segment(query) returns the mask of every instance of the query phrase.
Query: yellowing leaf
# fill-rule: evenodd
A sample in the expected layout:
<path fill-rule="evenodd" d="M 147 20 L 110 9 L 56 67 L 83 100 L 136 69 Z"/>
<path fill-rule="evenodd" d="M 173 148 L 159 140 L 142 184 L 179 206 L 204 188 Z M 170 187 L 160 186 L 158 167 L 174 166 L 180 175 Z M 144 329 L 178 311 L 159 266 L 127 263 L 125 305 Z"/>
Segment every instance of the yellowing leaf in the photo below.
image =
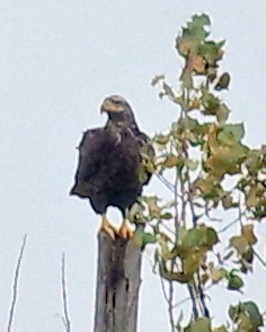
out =
<path fill-rule="evenodd" d="M 224 278 L 225 278 L 226 274 L 226 271 L 224 269 L 220 268 L 212 268 L 211 270 L 211 274 L 210 276 L 213 282 L 213 283 L 217 283 Z"/>
<path fill-rule="evenodd" d="M 206 67 L 205 62 L 202 56 L 196 54 L 192 54 L 188 59 L 187 69 L 191 72 L 194 71 L 199 74 L 204 74 L 206 71 Z"/>
<path fill-rule="evenodd" d="M 248 247 L 248 242 L 244 236 L 235 236 L 230 239 L 230 245 L 236 249 L 239 255 L 241 255 L 246 252 L 246 251 Z"/>
<path fill-rule="evenodd" d="M 196 189 L 199 189 L 203 197 L 203 198 L 208 199 L 219 200 L 219 198 L 223 196 L 223 190 L 221 185 L 217 180 L 216 178 L 212 176 L 208 176 L 207 178 L 197 180 L 194 185 Z"/>
<path fill-rule="evenodd" d="M 227 332 L 228 330 L 223 326 L 221 326 L 221 327 L 213 329 L 212 328 L 212 332 Z"/>
<path fill-rule="evenodd" d="M 242 226 L 242 227 L 241 231 L 242 235 L 245 239 L 249 245 L 255 245 L 253 244 L 257 243 L 257 239 L 254 233 L 254 225 L 250 224 Z"/>
<path fill-rule="evenodd" d="M 169 141 L 170 136 L 169 135 L 165 135 L 161 134 L 160 135 L 156 135 L 154 138 L 154 140 L 157 144 L 164 145 L 168 143 Z"/>
<path fill-rule="evenodd" d="M 167 156 L 165 160 L 161 163 L 159 164 L 165 168 L 170 168 L 175 167 L 179 165 L 180 165 L 180 158 L 176 157 L 178 156 L 171 155 L 169 156 Z"/>
<path fill-rule="evenodd" d="M 195 251 L 191 251 L 189 255 L 183 260 L 183 265 L 182 263 L 184 275 L 185 274 L 188 275 L 193 275 L 199 269 L 202 258 L 202 252 Z"/>

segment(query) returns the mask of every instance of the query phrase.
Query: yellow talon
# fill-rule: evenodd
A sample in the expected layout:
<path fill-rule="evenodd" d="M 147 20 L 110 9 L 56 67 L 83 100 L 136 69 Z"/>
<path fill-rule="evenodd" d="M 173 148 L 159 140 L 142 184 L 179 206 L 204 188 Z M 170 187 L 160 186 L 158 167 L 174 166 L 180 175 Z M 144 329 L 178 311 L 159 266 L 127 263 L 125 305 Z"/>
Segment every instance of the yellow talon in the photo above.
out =
<path fill-rule="evenodd" d="M 122 224 L 119 230 L 118 229 L 118 234 L 121 238 L 125 239 L 129 239 L 133 237 L 134 233 L 128 220 L 126 219 L 124 219 Z"/>
<path fill-rule="evenodd" d="M 100 232 L 104 232 L 109 235 L 112 240 L 115 240 L 116 238 L 116 234 L 118 234 L 118 230 L 115 226 L 110 223 L 106 216 L 107 215 L 102 215 L 102 222 L 99 230 Z"/>

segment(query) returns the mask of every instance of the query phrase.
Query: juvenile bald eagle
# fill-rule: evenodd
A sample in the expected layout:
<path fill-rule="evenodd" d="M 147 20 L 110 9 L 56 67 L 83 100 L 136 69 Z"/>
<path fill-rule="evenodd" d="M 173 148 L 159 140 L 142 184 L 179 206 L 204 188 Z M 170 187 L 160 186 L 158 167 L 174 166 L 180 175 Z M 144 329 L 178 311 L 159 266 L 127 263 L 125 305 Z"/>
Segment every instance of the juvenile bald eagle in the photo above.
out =
<path fill-rule="evenodd" d="M 112 239 L 117 235 L 127 239 L 133 234 L 126 218 L 128 210 L 138 198 L 141 194 L 143 185 L 147 185 L 152 175 L 147 169 L 145 165 L 147 158 L 152 157 L 154 152 L 150 140 L 147 135 L 140 131 L 135 120 L 133 112 L 128 102 L 121 96 L 114 95 L 105 99 L 102 104 L 100 109 L 101 113 L 107 113 L 108 119 L 105 127 L 87 130 L 83 135 L 79 148 L 79 159 L 77 171 L 75 177 L 75 183 L 69 194 L 76 195 L 82 198 L 88 198 L 94 211 L 102 216 L 101 230 L 109 234 Z M 121 227 L 118 231 L 106 218 L 106 213 L 109 206 L 117 207 L 121 211 L 123 218 L 123 222 Z"/>

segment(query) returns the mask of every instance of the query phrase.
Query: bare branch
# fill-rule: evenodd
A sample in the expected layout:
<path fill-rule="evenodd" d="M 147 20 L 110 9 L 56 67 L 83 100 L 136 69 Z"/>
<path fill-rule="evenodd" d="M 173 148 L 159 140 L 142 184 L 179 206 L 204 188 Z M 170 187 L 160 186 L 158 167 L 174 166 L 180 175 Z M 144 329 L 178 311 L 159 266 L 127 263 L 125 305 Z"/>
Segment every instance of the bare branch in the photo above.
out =
<path fill-rule="evenodd" d="M 155 174 L 160 181 L 172 192 L 174 192 L 174 187 L 171 182 L 168 181 L 163 175 L 156 173 Z"/>
<path fill-rule="evenodd" d="M 266 267 L 266 263 L 260 255 L 254 250 L 253 249 L 254 254 L 263 266 Z"/>
<path fill-rule="evenodd" d="M 239 221 L 239 217 L 238 217 L 235 219 L 227 225 L 219 230 L 218 233 L 221 233 L 226 231 L 232 226 Z"/>
<path fill-rule="evenodd" d="M 8 316 L 7 332 L 11 332 L 12 330 L 12 326 L 14 319 L 15 308 L 17 300 L 18 288 L 18 283 L 20 271 L 20 268 L 22 263 L 23 255 L 26 243 L 27 236 L 25 233 L 23 240 L 20 250 L 19 255 L 16 266 L 15 271 L 15 273 L 13 281 L 13 289 L 12 300 Z"/>
<path fill-rule="evenodd" d="M 190 284 L 187 285 L 190 296 L 192 303 L 192 309 L 194 317 L 196 320 L 199 316 L 199 313 L 197 307 L 197 303 L 196 298 L 194 292 L 194 287 Z"/>
<path fill-rule="evenodd" d="M 65 273 L 65 253 L 63 253 L 62 256 L 62 277 L 61 281 L 62 291 L 63 309 L 64 317 L 63 315 L 63 320 L 66 332 L 71 332 L 71 322 L 69 317 L 68 308 L 67 293 L 67 289 Z"/>
<path fill-rule="evenodd" d="M 174 287 L 173 280 L 169 280 L 169 295 L 168 310 L 170 322 L 171 327 L 171 331 L 174 332 L 175 329 L 174 324 L 174 316 L 173 307 L 174 291 Z M 171 263 L 171 273 L 173 270 L 173 260 Z"/>
<path fill-rule="evenodd" d="M 192 297 L 188 296 L 187 297 L 183 299 L 175 304 L 174 304 L 173 308 L 176 308 L 191 300 L 191 298 Z M 205 287 L 204 291 L 206 291 L 214 286 L 216 284 L 210 284 L 209 286 Z"/>
<path fill-rule="evenodd" d="M 205 301 L 205 294 L 201 284 L 200 275 L 198 271 L 197 273 L 198 289 L 200 298 L 201 306 L 202 304 L 203 312 L 205 317 L 210 318 L 210 316 L 208 308 Z"/>

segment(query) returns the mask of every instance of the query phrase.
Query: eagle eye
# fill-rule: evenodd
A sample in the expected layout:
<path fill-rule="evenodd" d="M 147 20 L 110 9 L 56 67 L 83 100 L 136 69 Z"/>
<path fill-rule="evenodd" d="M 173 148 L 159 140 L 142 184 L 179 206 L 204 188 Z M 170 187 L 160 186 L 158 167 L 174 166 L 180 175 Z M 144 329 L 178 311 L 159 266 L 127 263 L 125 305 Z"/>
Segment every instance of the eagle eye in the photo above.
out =
<path fill-rule="evenodd" d="M 121 103 L 119 100 L 112 100 L 113 103 L 117 105 Z"/>

